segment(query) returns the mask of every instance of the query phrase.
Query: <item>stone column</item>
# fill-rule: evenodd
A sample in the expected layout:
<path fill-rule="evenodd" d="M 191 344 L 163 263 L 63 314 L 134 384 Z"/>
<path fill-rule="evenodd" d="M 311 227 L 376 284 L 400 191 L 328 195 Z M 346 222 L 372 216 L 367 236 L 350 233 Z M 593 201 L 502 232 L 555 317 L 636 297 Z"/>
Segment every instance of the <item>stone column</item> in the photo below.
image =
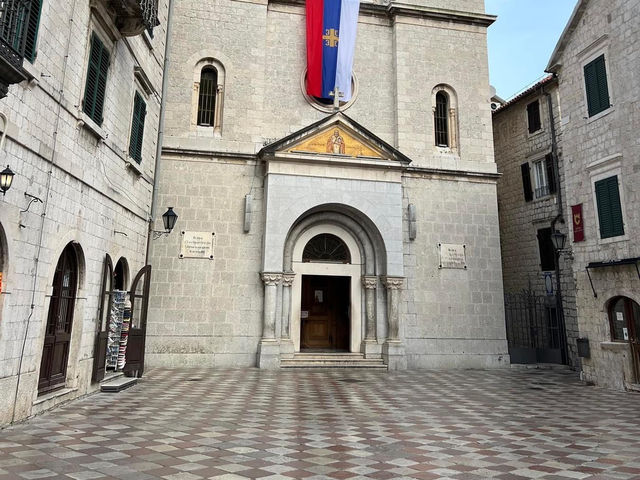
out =
<path fill-rule="evenodd" d="M 276 273 L 264 272 L 260 274 L 265 286 L 264 295 L 263 328 L 263 334 L 258 351 L 258 368 L 274 369 L 279 367 L 279 345 L 275 336 L 276 330 L 277 287 L 282 279 L 282 273 Z"/>
<path fill-rule="evenodd" d="M 387 316 L 388 328 L 387 339 L 383 347 L 383 356 L 390 370 L 403 370 L 407 368 L 407 363 L 405 349 L 400 337 L 400 316 L 399 314 L 401 291 L 404 281 L 403 277 L 383 277 L 383 284 L 385 285 L 387 294 Z"/>
<path fill-rule="evenodd" d="M 291 301 L 292 287 L 295 277 L 295 273 L 284 273 L 282 279 L 282 325 L 280 351 L 288 356 L 292 356 L 294 353 L 294 345 L 291 336 Z"/>
<path fill-rule="evenodd" d="M 365 338 L 363 342 L 362 350 L 366 358 L 379 357 L 381 352 L 378 346 L 377 340 L 376 309 L 376 292 L 378 281 L 377 276 L 365 276 L 362 277 L 362 284 L 365 290 Z"/>

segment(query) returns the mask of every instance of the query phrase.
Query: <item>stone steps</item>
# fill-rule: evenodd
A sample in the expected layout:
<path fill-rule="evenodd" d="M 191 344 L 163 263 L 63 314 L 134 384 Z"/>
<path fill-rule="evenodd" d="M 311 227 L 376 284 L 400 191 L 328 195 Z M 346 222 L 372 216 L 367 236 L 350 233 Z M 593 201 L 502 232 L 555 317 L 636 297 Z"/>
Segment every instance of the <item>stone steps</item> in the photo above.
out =
<path fill-rule="evenodd" d="M 381 358 L 373 359 L 365 359 L 363 354 L 357 353 L 295 353 L 293 358 L 281 359 L 280 364 L 281 368 L 349 368 L 388 369 Z"/>
<path fill-rule="evenodd" d="M 127 377 L 123 376 L 117 376 L 101 383 L 100 388 L 101 392 L 112 393 L 116 393 L 137 384 L 138 379 L 134 377 Z"/>

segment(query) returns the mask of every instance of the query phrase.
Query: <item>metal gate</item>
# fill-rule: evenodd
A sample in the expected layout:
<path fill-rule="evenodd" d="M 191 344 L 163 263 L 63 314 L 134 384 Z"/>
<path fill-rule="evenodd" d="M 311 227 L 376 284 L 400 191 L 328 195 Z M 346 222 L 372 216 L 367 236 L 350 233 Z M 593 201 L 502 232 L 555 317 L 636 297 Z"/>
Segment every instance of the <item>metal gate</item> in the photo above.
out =
<path fill-rule="evenodd" d="M 555 296 L 536 295 L 532 290 L 514 294 L 505 294 L 505 313 L 508 344 L 512 363 L 522 364 L 543 363 L 564 364 L 562 331 Z"/>

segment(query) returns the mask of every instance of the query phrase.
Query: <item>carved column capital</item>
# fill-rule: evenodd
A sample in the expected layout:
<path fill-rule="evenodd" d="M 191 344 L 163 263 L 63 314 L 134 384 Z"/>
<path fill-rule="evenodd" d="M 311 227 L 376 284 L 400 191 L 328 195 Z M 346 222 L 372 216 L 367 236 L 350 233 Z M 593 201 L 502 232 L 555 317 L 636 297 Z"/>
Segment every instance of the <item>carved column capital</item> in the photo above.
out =
<path fill-rule="evenodd" d="M 382 281 L 385 286 L 388 290 L 398 290 L 402 288 L 404 284 L 404 277 L 390 277 L 384 276 L 383 278 L 382 276 Z"/>
<path fill-rule="evenodd" d="M 270 272 L 261 272 L 261 278 L 265 285 L 266 286 L 276 286 L 282 281 L 283 275 L 282 273 Z"/>
<path fill-rule="evenodd" d="M 375 289 L 377 288 L 378 280 L 377 276 L 362 276 L 362 283 L 366 290 L 367 289 Z"/>
<path fill-rule="evenodd" d="M 291 287 L 295 279 L 296 275 L 295 273 L 284 273 L 282 276 L 282 282 L 284 287 Z"/>

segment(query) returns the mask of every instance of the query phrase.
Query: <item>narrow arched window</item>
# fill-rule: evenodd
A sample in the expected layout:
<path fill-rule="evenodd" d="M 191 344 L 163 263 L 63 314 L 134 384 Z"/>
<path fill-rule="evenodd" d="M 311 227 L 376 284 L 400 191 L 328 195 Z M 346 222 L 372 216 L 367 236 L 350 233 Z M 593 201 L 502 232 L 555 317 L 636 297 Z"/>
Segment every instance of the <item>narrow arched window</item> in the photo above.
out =
<path fill-rule="evenodd" d="M 449 107 L 449 100 L 447 94 L 444 92 L 438 92 L 436 95 L 436 102 L 434 114 L 435 136 L 435 140 L 436 146 L 443 147 L 450 147 L 449 134 L 449 117 L 448 113 Z"/>
<path fill-rule="evenodd" d="M 216 102 L 218 79 L 218 73 L 215 67 L 211 66 L 205 66 L 201 72 L 198 103 L 198 113 L 197 124 L 201 126 L 206 126 L 215 127 L 215 122 Z"/>

